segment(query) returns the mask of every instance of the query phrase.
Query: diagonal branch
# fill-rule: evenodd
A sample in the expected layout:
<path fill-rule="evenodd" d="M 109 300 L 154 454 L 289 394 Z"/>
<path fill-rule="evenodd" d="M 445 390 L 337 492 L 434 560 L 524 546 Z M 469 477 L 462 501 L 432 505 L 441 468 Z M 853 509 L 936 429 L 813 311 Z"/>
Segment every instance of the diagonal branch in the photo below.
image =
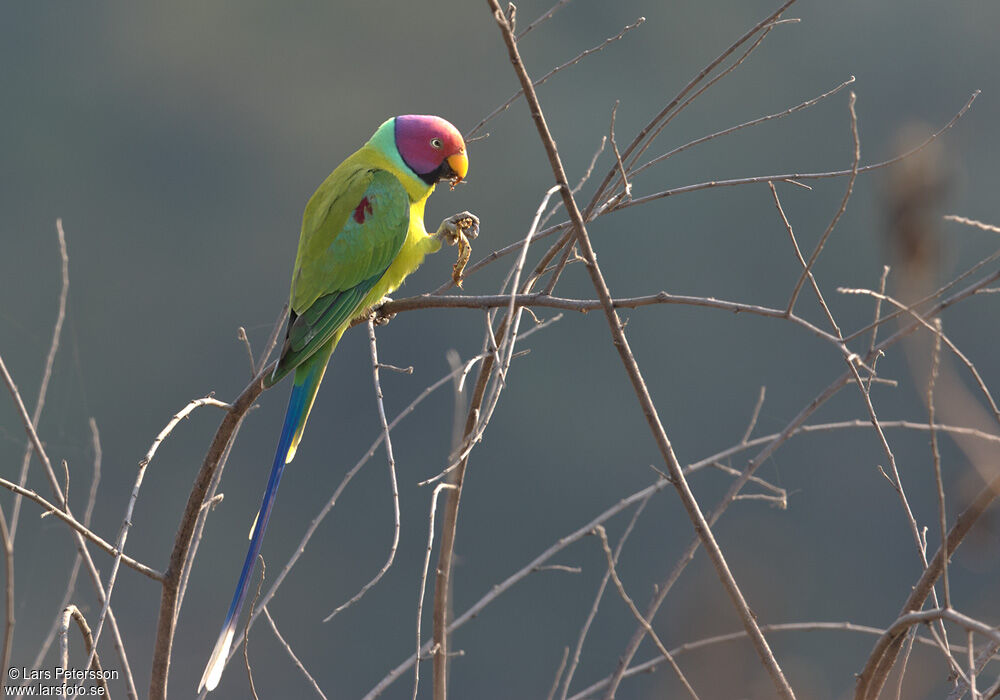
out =
<path fill-rule="evenodd" d="M 850 123 L 854 147 L 852 165 L 846 190 L 839 207 L 821 237 L 803 270 L 793 290 L 786 309 L 789 314 L 793 311 L 798 295 L 804 283 L 811 275 L 811 271 L 829 237 L 845 211 L 852 192 L 859 168 L 860 158 L 860 146 L 855 109 L 856 94 L 851 92 L 849 101 Z"/>
<path fill-rule="evenodd" d="M 940 548 L 928 564 L 901 609 L 900 618 L 908 613 L 919 610 L 933 590 L 934 585 L 944 570 L 945 556 L 950 557 L 974 525 L 1000 493 L 1000 474 L 980 490 L 970 505 L 958 516 L 947 537 L 947 549 Z M 868 658 L 865 667 L 859 675 L 855 692 L 855 700 L 865 700 L 877 698 L 901 649 L 908 627 L 891 630 L 878 642 Z"/>
<path fill-rule="evenodd" d="M 673 483 L 692 522 L 716 569 L 717 573 L 739 614 L 755 648 L 780 695 L 786 698 L 795 697 L 737 584 L 702 512 L 687 482 L 657 413 L 614 307 L 611 295 L 600 269 L 587 232 L 583 216 L 577 206 L 556 148 L 528 74 L 520 57 L 514 35 L 496 0 L 488 1 L 508 49 L 510 61 L 524 89 L 536 127 L 545 147 L 553 173 L 561 189 L 564 205 L 573 224 L 575 235 L 593 284 L 601 301 L 611 332 L 613 341 L 636 393 L 645 416 L 669 471 Z"/>
<path fill-rule="evenodd" d="M 69 505 L 65 500 L 50 460 L 32 423 L 16 385 L 5 364 L 0 356 L 0 373 L 12 397 L 24 428 L 44 468 L 45 473 L 60 510 L 68 517 L 73 518 Z M 138 696 L 123 640 L 113 611 L 109 609 L 108 618 L 112 633 L 115 648 L 122 666 L 121 671 L 127 686 L 128 696 L 136 700 Z M 87 547 L 83 533 L 74 529 L 73 534 L 77 550 L 86 567 L 99 602 L 103 603 L 105 595 L 99 572 Z"/>
<path fill-rule="evenodd" d="M 76 622 L 85 643 L 86 649 L 91 658 L 86 667 L 95 673 L 97 684 L 102 690 L 102 697 L 110 697 L 106 676 L 97 653 L 96 641 L 86 620 L 82 613 L 76 606 L 71 604 L 64 608 L 61 617 L 59 633 L 61 640 L 61 663 L 64 670 L 68 669 L 68 629 L 71 620 Z"/>
<path fill-rule="evenodd" d="M 60 341 L 62 329 L 66 314 L 69 280 L 67 247 L 61 217 L 56 222 L 61 260 L 61 287 L 58 312 L 40 386 L 36 405 L 31 420 L 33 426 L 37 430 L 46 399 L 47 391 Z M 15 497 L 11 515 L 10 528 L 10 542 L 13 547 L 18 524 L 22 498 L 20 494 Z M 22 461 L 18 484 L 23 488 L 25 485 L 33 447 L 29 440 Z"/>
<path fill-rule="evenodd" d="M 193 540 L 197 521 L 217 468 L 221 460 L 246 414 L 263 391 L 263 378 L 272 367 L 272 363 L 260 371 L 229 407 L 215 435 L 196 477 L 183 513 L 163 582 L 153 656 L 149 697 L 153 700 L 165 700 L 167 695 L 167 684 L 171 652 L 177 617 L 175 613 L 185 561 Z"/>

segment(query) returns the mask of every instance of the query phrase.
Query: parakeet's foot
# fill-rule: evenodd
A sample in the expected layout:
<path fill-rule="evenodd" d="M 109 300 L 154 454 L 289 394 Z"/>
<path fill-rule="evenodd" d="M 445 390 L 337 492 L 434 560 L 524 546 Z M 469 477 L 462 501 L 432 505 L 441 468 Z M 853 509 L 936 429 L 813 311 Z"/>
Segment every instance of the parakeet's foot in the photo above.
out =
<path fill-rule="evenodd" d="M 391 319 L 395 317 L 396 313 L 386 313 L 382 306 L 394 300 L 386 294 L 371 311 L 371 316 L 374 323 L 379 326 L 384 326 L 388 324 Z"/>
<path fill-rule="evenodd" d="M 436 234 L 442 241 L 450 245 L 454 245 L 460 241 L 462 233 L 469 240 L 475 239 L 479 234 L 479 229 L 480 223 L 478 217 L 467 211 L 465 211 L 446 218 L 440 225 Z"/>

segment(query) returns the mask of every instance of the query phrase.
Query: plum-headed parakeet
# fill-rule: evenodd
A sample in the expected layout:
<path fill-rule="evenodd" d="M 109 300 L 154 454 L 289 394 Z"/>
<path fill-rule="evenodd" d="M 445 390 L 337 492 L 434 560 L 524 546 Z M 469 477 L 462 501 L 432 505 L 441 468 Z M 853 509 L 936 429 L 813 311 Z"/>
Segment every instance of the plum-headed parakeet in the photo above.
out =
<path fill-rule="evenodd" d="M 330 356 L 347 327 L 400 285 L 406 276 L 420 265 L 426 254 L 439 251 L 443 239 L 453 244 L 463 233 L 472 239 L 478 232 L 478 218 L 466 212 L 445 219 L 435 234 L 428 234 L 423 223 L 425 202 L 440 180 L 458 181 L 466 176 L 468 167 L 465 144 L 459 131 L 449 122 L 437 116 L 405 115 L 386 120 L 363 146 L 336 168 L 317 189 L 305 208 L 291 285 L 290 317 L 281 356 L 265 384 L 270 386 L 294 372 L 293 386 L 274 461 L 258 515 L 251 532 L 248 552 L 222 630 L 198 688 L 214 689 L 220 681 L 284 466 L 293 458 Z"/>

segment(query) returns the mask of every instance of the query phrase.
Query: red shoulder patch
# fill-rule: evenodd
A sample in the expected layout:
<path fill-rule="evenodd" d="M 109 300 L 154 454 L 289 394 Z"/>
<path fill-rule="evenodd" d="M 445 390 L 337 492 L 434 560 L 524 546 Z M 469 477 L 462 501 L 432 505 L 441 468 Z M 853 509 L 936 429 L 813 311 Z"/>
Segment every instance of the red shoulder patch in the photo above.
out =
<path fill-rule="evenodd" d="M 355 209 L 353 215 L 355 221 L 360 224 L 364 223 L 367 216 L 373 213 L 372 206 L 367 196 L 363 198 Z"/>

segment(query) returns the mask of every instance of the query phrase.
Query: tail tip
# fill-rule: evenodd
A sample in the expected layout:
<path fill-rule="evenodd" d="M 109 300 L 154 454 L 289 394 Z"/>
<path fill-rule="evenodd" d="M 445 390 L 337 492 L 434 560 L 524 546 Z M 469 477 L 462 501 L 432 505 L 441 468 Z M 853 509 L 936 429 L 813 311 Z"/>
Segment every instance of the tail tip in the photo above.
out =
<path fill-rule="evenodd" d="M 204 672 L 198 687 L 199 694 L 204 688 L 211 693 L 218 685 L 228 657 L 234 635 L 235 628 L 231 626 L 220 637 Z"/>

